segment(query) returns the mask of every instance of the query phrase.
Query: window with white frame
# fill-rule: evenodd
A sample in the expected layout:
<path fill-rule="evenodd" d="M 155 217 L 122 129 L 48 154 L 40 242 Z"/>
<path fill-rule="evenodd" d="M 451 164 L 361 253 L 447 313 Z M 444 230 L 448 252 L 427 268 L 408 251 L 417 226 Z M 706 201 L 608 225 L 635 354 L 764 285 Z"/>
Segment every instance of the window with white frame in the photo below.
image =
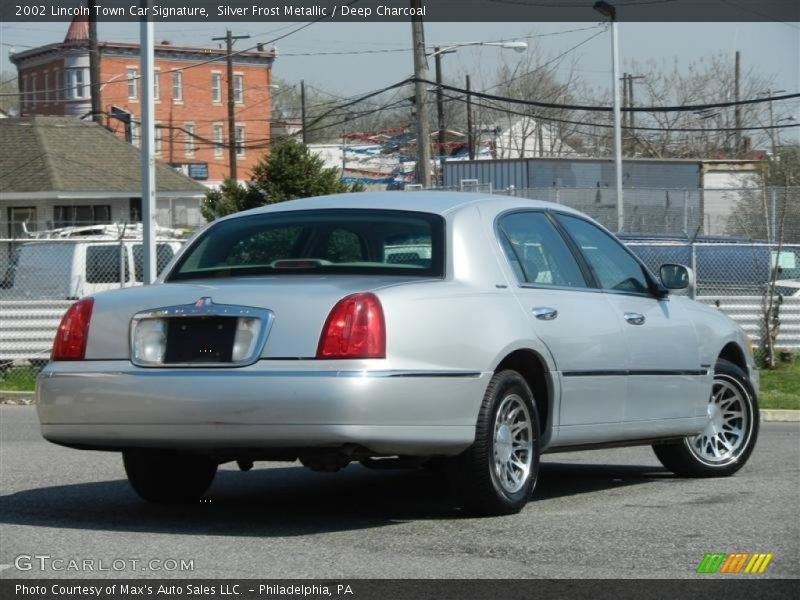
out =
<path fill-rule="evenodd" d="M 53 100 L 57 102 L 63 99 L 63 92 L 62 71 L 54 70 L 53 73 Z"/>
<path fill-rule="evenodd" d="M 154 69 L 153 88 L 153 96 L 154 100 L 160 100 L 160 69 Z"/>
<path fill-rule="evenodd" d="M 184 126 L 184 150 L 186 156 L 193 156 L 195 151 L 195 127 L 193 123 L 185 123 Z"/>
<path fill-rule="evenodd" d="M 182 102 L 182 71 L 172 71 L 172 94 L 174 102 Z"/>
<path fill-rule="evenodd" d="M 90 94 L 89 89 L 89 76 L 88 69 L 75 69 L 76 77 L 76 97 L 83 98 L 88 98 Z"/>
<path fill-rule="evenodd" d="M 34 73 L 30 75 L 30 107 L 35 108 L 37 101 L 37 74 Z"/>
<path fill-rule="evenodd" d="M 235 140 L 236 154 L 239 158 L 245 156 L 245 130 L 244 126 L 235 126 Z"/>
<path fill-rule="evenodd" d="M 128 97 L 128 98 L 133 100 L 138 98 L 138 70 L 134 68 L 127 68 Z"/>
<path fill-rule="evenodd" d="M 223 149 L 224 139 L 224 127 L 222 123 L 214 123 L 213 126 L 214 155 L 217 158 L 221 158 L 224 153 Z"/>
<path fill-rule="evenodd" d="M 50 100 L 50 76 L 49 72 L 43 72 L 43 101 L 45 105 L 49 104 Z"/>
<path fill-rule="evenodd" d="M 234 103 L 243 103 L 244 95 L 244 91 L 243 74 L 234 74 Z"/>
<path fill-rule="evenodd" d="M 132 145 L 136 147 L 140 147 L 141 143 L 141 124 L 136 121 L 132 120 L 130 125 L 131 129 L 131 141 Z"/>
<path fill-rule="evenodd" d="M 28 75 L 23 75 L 21 79 L 21 102 L 23 110 L 27 108 L 28 104 Z"/>
<path fill-rule="evenodd" d="M 163 130 L 159 126 L 159 122 L 155 122 L 154 150 L 155 154 L 160 154 L 162 151 L 162 134 Z"/>
<path fill-rule="evenodd" d="M 221 103 L 222 99 L 221 94 L 221 89 L 222 77 L 220 72 L 211 72 L 211 87 L 212 103 Z"/>

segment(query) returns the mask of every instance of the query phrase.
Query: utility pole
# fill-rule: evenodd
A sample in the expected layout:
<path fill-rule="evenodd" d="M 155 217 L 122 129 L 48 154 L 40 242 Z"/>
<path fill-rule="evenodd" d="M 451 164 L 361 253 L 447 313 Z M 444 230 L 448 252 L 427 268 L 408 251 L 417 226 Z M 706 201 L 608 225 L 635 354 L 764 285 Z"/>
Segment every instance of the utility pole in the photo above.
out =
<path fill-rule="evenodd" d="M 738 103 L 740 100 L 740 53 L 737 49 L 735 53 L 734 93 L 734 99 L 737 104 L 734 106 L 735 133 L 734 137 L 735 141 L 735 145 L 734 158 L 738 158 L 740 154 L 742 146 L 742 137 L 741 130 L 742 126 L 741 113 L 741 108 Z"/>
<path fill-rule="evenodd" d="M 225 37 L 215 37 L 211 40 L 218 41 L 224 40 L 226 43 L 227 85 L 228 139 L 229 161 L 229 177 L 235 181 L 238 181 L 237 166 L 236 130 L 235 119 L 235 106 L 233 72 L 233 58 L 232 53 L 235 40 L 249 38 L 249 35 L 242 35 L 236 36 L 232 35 L 231 31 L 227 29 Z"/>
<path fill-rule="evenodd" d="M 612 56 L 612 82 L 613 102 L 614 156 L 617 215 L 617 232 L 624 231 L 624 207 L 622 171 L 621 121 L 619 78 L 619 55 L 616 13 L 616 8 L 604 0 L 598 0 L 592 7 L 598 12 L 608 18 L 611 26 Z"/>
<path fill-rule="evenodd" d="M 436 94 L 437 106 L 438 146 L 438 151 L 440 170 L 443 179 L 443 167 L 445 152 L 445 135 L 444 126 L 443 103 L 442 76 L 440 47 L 434 48 L 436 78 L 437 90 Z"/>
<path fill-rule="evenodd" d="M 95 10 L 95 0 L 87 0 L 87 7 L 89 11 L 88 21 L 89 39 L 90 89 L 91 96 L 92 118 L 94 122 L 102 123 L 103 117 L 102 111 L 101 90 L 99 63 L 99 55 L 97 29 L 97 24 Z"/>
<path fill-rule="evenodd" d="M 470 76 L 466 74 L 466 80 L 465 84 L 466 94 L 467 120 L 467 132 L 468 152 L 470 160 L 475 160 L 475 148 L 473 130 L 472 108 Z"/>
<path fill-rule="evenodd" d="M 623 107 L 631 109 L 635 106 L 634 93 L 634 80 L 645 79 L 645 75 L 637 75 L 626 73 L 622 76 L 623 82 Z M 632 110 L 627 110 L 627 119 L 624 119 L 628 129 L 629 149 L 630 156 L 635 156 L 636 150 L 635 117 L 635 112 Z"/>
<path fill-rule="evenodd" d="M 302 78 L 300 83 L 301 99 L 301 124 L 302 128 L 301 132 L 302 138 L 302 142 L 305 146 L 307 144 L 306 121 L 306 105 L 305 86 L 304 81 Z"/>
<path fill-rule="evenodd" d="M 141 195 L 143 238 L 142 242 L 143 258 L 143 283 L 147 285 L 152 284 L 158 275 L 156 259 L 156 192 L 155 169 L 155 134 L 153 80 L 154 72 L 154 22 L 144 15 L 140 21 L 140 47 L 141 97 Z M 152 0 L 140 0 L 140 5 L 145 15 L 151 14 L 153 4 Z"/>
<path fill-rule="evenodd" d="M 621 79 L 623 85 L 622 96 L 622 110 L 623 108 L 622 120 L 623 126 L 627 127 L 629 123 L 630 112 L 626 112 L 625 110 L 629 105 L 629 91 L 628 93 L 629 76 L 627 72 L 624 72 Z M 625 145 L 625 135 L 623 137 L 623 149 Z M 626 136 L 630 136 L 630 131 L 628 131 Z M 628 146 L 630 146 L 630 140 L 628 137 Z"/>
<path fill-rule="evenodd" d="M 431 153 L 430 148 L 430 125 L 428 119 L 427 92 L 426 85 L 423 80 L 427 80 L 428 73 L 425 49 L 423 21 L 421 16 L 412 16 L 411 20 L 412 24 L 412 40 L 414 60 L 415 93 L 417 142 L 416 173 L 417 184 L 421 184 L 423 188 L 431 187 L 430 166 Z M 413 9 L 421 9 L 421 0 L 410 0 Z M 421 11 L 415 10 L 415 14 Z"/>

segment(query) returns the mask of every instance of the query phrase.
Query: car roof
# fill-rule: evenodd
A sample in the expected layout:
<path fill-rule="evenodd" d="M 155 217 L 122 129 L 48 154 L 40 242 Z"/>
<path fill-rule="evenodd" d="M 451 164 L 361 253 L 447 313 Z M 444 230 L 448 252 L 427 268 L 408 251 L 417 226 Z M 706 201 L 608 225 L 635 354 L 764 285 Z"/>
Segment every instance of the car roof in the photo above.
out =
<path fill-rule="evenodd" d="M 475 193 L 422 190 L 420 191 L 390 191 L 347 193 L 306 198 L 282 202 L 237 213 L 226 218 L 265 213 L 299 210 L 332 209 L 375 209 L 412 211 L 446 215 L 475 204 L 498 211 L 506 210 L 518 207 L 558 210 L 574 214 L 582 214 L 562 205 L 545 201 L 510 196 Z"/>

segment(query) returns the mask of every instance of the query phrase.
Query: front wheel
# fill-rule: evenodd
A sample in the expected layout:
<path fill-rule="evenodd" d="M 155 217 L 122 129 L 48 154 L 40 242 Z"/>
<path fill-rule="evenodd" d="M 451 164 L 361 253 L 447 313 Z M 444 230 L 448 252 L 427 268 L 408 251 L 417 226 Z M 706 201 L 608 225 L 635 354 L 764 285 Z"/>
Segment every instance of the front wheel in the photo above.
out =
<path fill-rule="evenodd" d="M 706 426 L 700 434 L 684 438 L 682 441 L 652 445 L 656 456 L 665 467 L 679 476 L 688 477 L 718 477 L 732 475 L 746 463 L 756 444 L 759 426 L 759 414 L 755 394 L 744 371 L 736 365 L 723 359 L 719 359 L 715 368 L 712 390 L 709 399 Z"/>
<path fill-rule="evenodd" d="M 123 452 L 123 462 L 128 479 L 135 492 L 148 503 L 169 504 L 197 502 L 209 488 L 215 476 L 218 466 L 216 462 L 205 457 L 164 450 L 133 450 Z"/>
<path fill-rule="evenodd" d="M 495 374 L 488 385 L 476 425 L 476 435 L 474 444 L 459 456 L 449 461 L 448 469 L 465 507 L 475 513 L 483 515 L 501 515 L 517 513 L 523 508 L 531 496 L 537 481 L 540 455 L 539 420 L 532 392 L 522 376 L 514 371 L 507 370 Z"/>

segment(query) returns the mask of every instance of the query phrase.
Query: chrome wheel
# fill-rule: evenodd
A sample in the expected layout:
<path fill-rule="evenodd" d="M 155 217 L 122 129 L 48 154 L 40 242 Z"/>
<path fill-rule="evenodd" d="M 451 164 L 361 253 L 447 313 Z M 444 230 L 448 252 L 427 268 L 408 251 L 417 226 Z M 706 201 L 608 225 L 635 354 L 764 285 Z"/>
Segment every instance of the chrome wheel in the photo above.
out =
<path fill-rule="evenodd" d="M 722 466 L 735 461 L 746 447 L 752 428 L 752 421 L 749 404 L 741 385 L 738 381 L 726 375 L 716 375 L 708 405 L 708 415 L 706 425 L 702 433 L 694 437 L 686 438 L 686 444 L 691 452 L 702 462 L 715 466 Z"/>
<path fill-rule="evenodd" d="M 496 413 L 493 439 L 494 473 L 497 481 L 505 492 L 513 494 L 525 486 L 529 476 L 533 459 L 533 431 L 531 417 L 523 399 L 518 394 L 510 394 L 503 399 Z"/>

